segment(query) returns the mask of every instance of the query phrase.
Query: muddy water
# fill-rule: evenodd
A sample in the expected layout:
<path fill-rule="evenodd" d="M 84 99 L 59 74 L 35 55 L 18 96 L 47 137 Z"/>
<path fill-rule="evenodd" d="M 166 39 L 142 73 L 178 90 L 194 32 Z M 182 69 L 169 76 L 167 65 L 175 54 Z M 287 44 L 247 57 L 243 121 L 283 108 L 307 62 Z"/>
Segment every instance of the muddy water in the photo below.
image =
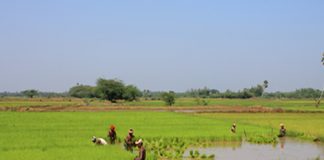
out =
<path fill-rule="evenodd" d="M 213 154 L 215 155 L 215 159 L 220 160 L 320 160 L 324 160 L 324 147 L 323 143 L 308 142 L 289 139 L 284 138 L 280 139 L 279 143 L 274 145 L 272 144 L 253 144 L 245 142 L 239 143 L 233 143 L 227 142 L 217 143 L 214 147 L 204 148 L 190 148 L 185 152 L 184 157 L 189 157 L 189 150 L 198 150 L 202 154 L 210 155 Z"/>

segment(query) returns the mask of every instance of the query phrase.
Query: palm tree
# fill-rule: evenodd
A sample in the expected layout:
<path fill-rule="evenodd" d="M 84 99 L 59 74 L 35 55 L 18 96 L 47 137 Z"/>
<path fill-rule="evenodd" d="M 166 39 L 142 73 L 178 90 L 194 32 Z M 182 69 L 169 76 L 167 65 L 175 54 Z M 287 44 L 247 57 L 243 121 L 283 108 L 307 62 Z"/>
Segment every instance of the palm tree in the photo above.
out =
<path fill-rule="evenodd" d="M 263 85 L 263 91 L 261 97 L 263 97 L 264 93 L 266 88 L 268 88 L 268 83 L 270 83 L 266 80 L 264 80 Z"/>
<path fill-rule="evenodd" d="M 324 88 L 323 88 L 320 96 L 315 106 L 317 107 L 315 108 L 318 108 L 320 104 L 323 94 L 324 90 Z M 322 60 L 321 60 L 323 67 L 324 65 L 324 51 L 322 55 Z"/>

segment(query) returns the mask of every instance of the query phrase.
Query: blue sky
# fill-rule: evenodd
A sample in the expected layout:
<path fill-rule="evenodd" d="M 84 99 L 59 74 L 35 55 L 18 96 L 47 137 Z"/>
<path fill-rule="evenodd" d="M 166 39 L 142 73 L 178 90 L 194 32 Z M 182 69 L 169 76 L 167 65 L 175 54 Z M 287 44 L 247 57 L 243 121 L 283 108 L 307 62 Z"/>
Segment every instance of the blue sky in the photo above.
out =
<path fill-rule="evenodd" d="M 143 89 L 184 91 L 191 88 L 207 87 L 222 90 L 228 89 L 237 90 L 262 83 L 265 79 L 269 81 L 269 91 L 288 91 L 304 87 L 322 88 L 324 84 L 324 68 L 320 63 L 321 55 L 324 51 L 324 1 L 318 0 L 277 0 L 267 1 L 263 0 L 247 1 L 232 0 L 216 1 L 167 0 L 161 1 L 84 1 L 80 0 L 32 1 L 23 1 L 9 0 L 0 2 L 0 91 L 19 91 L 32 88 L 44 91 L 65 91 L 77 83 L 94 85 L 97 78 L 118 78 L 129 84 L 134 84 Z"/>

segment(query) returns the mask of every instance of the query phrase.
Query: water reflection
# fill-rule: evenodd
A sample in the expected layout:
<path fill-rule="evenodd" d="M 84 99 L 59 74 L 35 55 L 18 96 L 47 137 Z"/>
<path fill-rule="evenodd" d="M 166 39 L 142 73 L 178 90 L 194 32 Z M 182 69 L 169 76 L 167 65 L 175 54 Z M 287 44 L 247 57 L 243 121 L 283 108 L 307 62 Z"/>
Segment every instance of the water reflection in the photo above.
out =
<path fill-rule="evenodd" d="M 286 138 L 284 137 L 280 138 L 279 137 L 280 148 L 283 149 L 284 149 L 285 143 L 286 142 Z"/>
<path fill-rule="evenodd" d="M 213 154 L 215 155 L 215 159 L 220 160 L 240 160 L 244 159 L 253 160 L 275 160 L 273 159 L 280 160 L 307 160 L 324 159 L 324 147 L 323 143 L 315 143 L 311 142 L 299 141 L 287 138 L 280 138 L 278 144 L 253 144 L 245 142 L 220 142 L 214 145 L 216 147 L 204 148 L 189 148 L 184 155 L 185 157 L 189 157 L 189 150 L 198 150 L 201 154 L 205 154 L 209 155 Z"/>

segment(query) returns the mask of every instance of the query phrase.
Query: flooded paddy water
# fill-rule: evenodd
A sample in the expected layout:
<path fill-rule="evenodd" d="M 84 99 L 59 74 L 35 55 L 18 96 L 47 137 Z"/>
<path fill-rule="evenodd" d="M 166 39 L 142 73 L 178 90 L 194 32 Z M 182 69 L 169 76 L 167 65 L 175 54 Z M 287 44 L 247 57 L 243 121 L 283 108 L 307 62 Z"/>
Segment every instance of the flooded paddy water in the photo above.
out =
<path fill-rule="evenodd" d="M 324 144 L 322 143 L 309 142 L 286 138 L 281 138 L 277 144 L 253 144 L 246 142 L 220 142 L 215 144 L 215 146 L 206 148 L 188 148 L 184 154 L 184 157 L 190 157 L 190 151 L 197 151 L 201 154 L 211 155 L 215 154 L 215 160 L 248 160 L 320 160 L 324 159 Z"/>

